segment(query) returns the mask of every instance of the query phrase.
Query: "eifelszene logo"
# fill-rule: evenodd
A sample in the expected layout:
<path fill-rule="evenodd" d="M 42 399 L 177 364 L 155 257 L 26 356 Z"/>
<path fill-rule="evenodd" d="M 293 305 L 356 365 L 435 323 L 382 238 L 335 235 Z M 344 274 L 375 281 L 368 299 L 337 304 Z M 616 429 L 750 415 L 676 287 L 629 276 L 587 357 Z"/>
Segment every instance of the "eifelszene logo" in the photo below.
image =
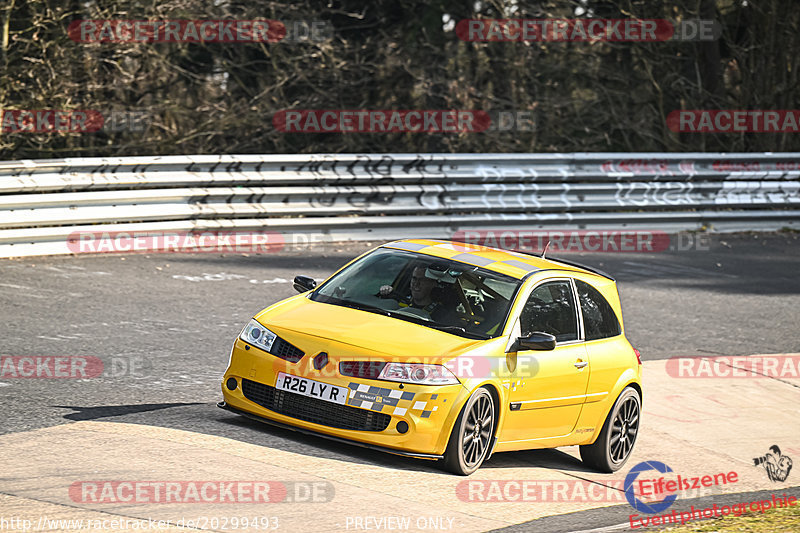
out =
<path fill-rule="evenodd" d="M 721 487 L 739 481 L 738 473 L 734 471 L 722 472 L 695 476 L 682 474 L 667 476 L 663 475 L 651 479 L 639 477 L 641 473 L 654 470 L 662 474 L 673 473 L 672 469 L 664 463 L 653 461 L 647 461 L 634 466 L 625 478 L 624 489 L 627 500 L 635 510 L 648 514 L 657 514 L 664 511 L 672 505 L 679 495 L 683 498 L 699 497 L 707 494 L 714 487 Z M 688 491 L 699 491 L 692 494 Z M 640 515 L 630 515 L 635 517 Z"/>
<path fill-rule="evenodd" d="M 669 508 L 677 498 L 677 494 L 669 494 L 661 502 L 646 503 L 636 497 L 635 483 L 640 473 L 651 470 L 655 470 L 661 473 L 673 472 L 671 468 L 662 462 L 654 461 L 647 461 L 638 464 L 631 469 L 625 479 L 624 488 L 627 500 L 633 508 L 640 512 L 651 514 L 657 514 Z"/>

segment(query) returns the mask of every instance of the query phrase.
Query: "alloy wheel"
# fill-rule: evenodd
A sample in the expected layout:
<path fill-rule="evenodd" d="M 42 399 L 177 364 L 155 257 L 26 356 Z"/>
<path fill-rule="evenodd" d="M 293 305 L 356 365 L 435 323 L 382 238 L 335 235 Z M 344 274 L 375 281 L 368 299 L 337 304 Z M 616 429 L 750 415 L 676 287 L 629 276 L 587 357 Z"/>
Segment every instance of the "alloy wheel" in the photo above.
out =
<path fill-rule="evenodd" d="M 610 452 L 611 460 L 615 463 L 619 463 L 625 460 L 632 450 L 638 432 L 639 418 L 639 407 L 638 403 L 634 397 L 628 397 L 620 407 L 614 420 L 611 428 L 610 441 Z"/>
<path fill-rule="evenodd" d="M 490 443 L 494 421 L 493 420 L 494 416 L 493 407 L 491 399 L 487 394 L 478 398 L 467 414 L 467 418 L 464 427 L 462 442 L 462 451 L 464 461 L 469 468 L 473 467 L 481 462 Z"/>

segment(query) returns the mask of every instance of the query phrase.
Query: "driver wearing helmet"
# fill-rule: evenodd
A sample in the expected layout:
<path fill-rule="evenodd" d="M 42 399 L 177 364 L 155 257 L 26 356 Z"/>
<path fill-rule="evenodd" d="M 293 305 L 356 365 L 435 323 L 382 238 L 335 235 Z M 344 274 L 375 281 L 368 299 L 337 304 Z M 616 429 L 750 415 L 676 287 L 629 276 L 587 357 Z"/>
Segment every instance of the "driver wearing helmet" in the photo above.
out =
<path fill-rule="evenodd" d="M 413 272 L 410 283 L 411 295 L 411 301 L 405 304 L 409 307 L 421 308 L 431 314 L 441 305 L 441 302 L 434 301 L 432 294 L 433 290 L 437 285 L 437 281 L 430 277 L 426 276 L 427 269 L 423 267 L 416 267 Z M 399 304 L 403 306 L 403 301 Z"/>
<path fill-rule="evenodd" d="M 450 315 L 445 308 L 443 303 L 437 296 L 437 289 L 439 284 L 436 278 L 429 274 L 429 269 L 424 266 L 416 266 L 413 271 L 410 282 L 410 296 L 401 299 L 398 303 L 400 308 L 409 308 L 418 309 L 422 311 L 433 320 L 439 321 L 446 318 Z M 380 288 L 380 297 L 392 297 L 393 287 L 390 285 L 385 285 Z"/>

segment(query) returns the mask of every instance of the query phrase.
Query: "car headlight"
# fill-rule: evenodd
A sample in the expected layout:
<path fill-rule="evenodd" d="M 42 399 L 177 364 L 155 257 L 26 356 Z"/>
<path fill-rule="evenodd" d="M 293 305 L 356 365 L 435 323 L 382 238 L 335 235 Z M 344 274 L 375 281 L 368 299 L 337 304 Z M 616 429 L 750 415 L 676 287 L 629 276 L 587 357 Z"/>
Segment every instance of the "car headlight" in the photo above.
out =
<path fill-rule="evenodd" d="M 455 375 L 445 366 L 436 364 L 408 363 L 399 363 L 389 362 L 383 369 L 377 379 L 425 385 L 439 385 L 458 384 L 459 382 Z"/>
<path fill-rule="evenodd" d="M 262 349 L 266 351 L 270 350 L 277 336 L 277 335 L 262 325 L 254 319 L 251 319 L 247 325 L 243 329 L 239 337 L 243 341 Z"/>

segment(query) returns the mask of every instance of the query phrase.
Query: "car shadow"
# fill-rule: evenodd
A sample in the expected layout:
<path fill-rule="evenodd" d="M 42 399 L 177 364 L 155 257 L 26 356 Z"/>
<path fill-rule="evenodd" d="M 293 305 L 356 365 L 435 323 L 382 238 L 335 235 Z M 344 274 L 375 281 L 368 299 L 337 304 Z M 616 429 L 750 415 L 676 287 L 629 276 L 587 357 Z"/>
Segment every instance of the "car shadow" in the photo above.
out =
<path fill-rule="evenodd" d="M 161 427 L 228 438 L 241 442 L 313 457 L 322 457 L 344 462 L 382 466 L 399 470 L 426 472 L 443 475 L 449 475 L 438 468 L 435 461 L 403 457 L 351 444 L 332 441 L 320 436 L 305 434 L 264 423 L 236 414 L 221 410 L 215 403 L 166 403 L 91 407 L 81 406 L 52 406 L 70 409 L 74 412 L 63 415 L 64 419 L 74 421 L 94 420 L 100 418 L 105 422 L 112 422 Z"/>
<path fill-rule="evenodd" d="M 598 474 L 595 470 L 585 466 L 582 461 L 567 453 L 558 449 L 537 449 L 497 453 L 480 468 L 505 468 L 536 467 L 562 471 L 580 472 L 590 474 Z"/>
<path fill-rule="evenodd" d="M 51 407 L 65 409 L 70 409 L 74 412 L 63 415 L 63 418 L 72 421 L 84 421 L 95 420 L 101 418 L 105 418 L 125 416 L 131 414 L 141 413 L 182 406 L 201 405 L 198 403 L 162 403 L 158 404 L 143 404 L 89 407 L 58 405 L 49 406 Z"/>
<path fill-rule="evenodd" d="M 228 428 L 241 430 L 237 436 L 225 435 L 239 441 L 273 448 L 314 457 L 322 457 L 350 463 L 369 464 L 407 471 L 425 472 L 444 475 L 451 475 L 439 468 L 436 461 L 399 456 L 357 445 L 330 440 L 324 437 L 297 432 L 290 429 L 275 426 L 232 413 L 221 413 L 217 420 Z"/>
<path fill-rule="evenodd" d="M 76 421 L 103 418 L 105 422 L 116 422 L 168 428 L 228 438 L 241 442 L 312 457 L 320 457 L 353 464 L 370 464 L 401 471 L 423 472 L 447 476 L 454 475 L 440 469 L 436 461 L 399 456 L 357 445 L 333 441 L 321 436 L 304 434 L 287 428 L 278 427 L 219 409 L 214 403 L 166 403 L 150 404 L 88 407 L 76 406 L 57 406 L 75 411 L 64 415 L 64 419 Z M 523 451 L 498 453 L 483 465 L 481 469 L 536 467 L 562 471 L 596 473 L 570 454 L 556 449 L 538 449 Z"/>

